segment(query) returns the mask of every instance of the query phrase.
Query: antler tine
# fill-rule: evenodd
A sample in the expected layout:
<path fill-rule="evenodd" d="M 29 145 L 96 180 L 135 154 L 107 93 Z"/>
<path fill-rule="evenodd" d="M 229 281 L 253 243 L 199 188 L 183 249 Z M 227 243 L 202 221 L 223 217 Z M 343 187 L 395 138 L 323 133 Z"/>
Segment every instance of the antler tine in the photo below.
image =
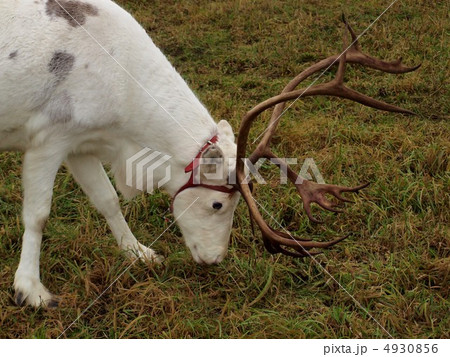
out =
<path fill-rule="evenodd" d="M 339 60 L 338 69 L 335 77 L 335 81 L 337 85 L 343 85 L 344 81 L 345 69 L 347 62 L 346 57 L 347 59 L 347 51 L 348 45 L 347 32 L 344 31 L 343 40 L 343 50 L 341 54 L 340 54 L 338 58 Z"/>
<path fill-rule="evenodd" d="M 344 13 L 342 13 L 342 21 L 345 25 L 350 34 L 352 39 L 352 43 L 351 46 L 358 50 L 360 50 L 360 46 L 359 44 L 358 37 L 355 33 L 353 29 L 347 21 L 346 17 Z"/>
<path fill-rule="evenodd" d="M 329 194 L 342 202 L 353 202 L 343 196 L 344 191 L 357 193 L 369 184 L 352 187 L 348 187 L 332 185 L 322 185 L 302 179 L 282 160 L 275 156 L 270 149 L 270 143 L 284 109 L 286 101 L 308 96 L 329 95 L 349 99 L 377 109 L 408 114 L 415 114 L 410 111 L 369 97 L 345 86 L 343 81 L 346 63 L 356 63 L 390 73 L 404 73 L 412 71 L 420 67 L 406 67 L 401 64 L 401 60 L 387 62 L 368 56 L 361 52 L 356 34 L 343 16 L 343 21 L 352 38 L 352 43 L 347 49 L 347 38 L 344 34 L 344 50 L 342 54 L 331 56 L 309 67 L 292 80 L 284 89 L 282 93 L 263 102 L 258 104 L 247 113 L 242 120 L 237 142 L 237 158 L 236 171 L 239 189 L 247 204 L 251 215 L 261 230 L 265 247 L 269 252 L 301 257 L 312 255 L 308 250 L 315 248 L 327 248 L 342 241 L 345 237 L 328 242 L 305 241 L 286 233 L 277 231 L 271 228 L 264 219 L 252 195 L 244 170 L 244 161 L 249 133 L 252 124 L 257 117 L 267 109 L 274 107 L 269 126 L 257 148 L 251 155 L 249 161 L 254 163 L 260 158 L 269 158 L 277 165 L 287 170 L 288 178 L 296 187 L 302 198 L 305 210 L 310 220 L 317 223 L 322 222 L 312 216 L 310 204 L 315 202 L 324 209 L 338 213 L 337 204 L 328 200 L 325 195 Z M 335 78 L 329 82 L 295 90 L 300 83 L 313 74 L 337 63 L 340 64 Z"/>
<path fill-rule="evenodd" d="M 328 242 L 320 242 L 312 241 L 307 244 L 295 237 L 289 234 L 285 236 L 290 237 L 283 241 L 279 238 L 286 235 L 283 232 L 277 231 L 271 228 L 269 229 L 271 230 L 263 232 L 263 238 L 264 244 L 267 250 L 272 254 L 281 253 L 292 256 L 301 257 L 316 255 L 321 253 L 321 251 L 317 252 L 311 252 L 310 250 L 314 248 L 320 248 L 325 249 L 337 244 L 350 236 L 350 234 L 347 235 Z M 288 250 L 283 247 L 291 248 L 294 252 Z"/>
<path fill-rule="evenodd" d="M 316 203 L 322 208 L 329 211 L 337 213 L 342 213 L 342 211 L 334 208 L 338 206 L 336 203 L 329 201 L 324 194 L 329 194 L 333 196 L 338 200 L 344 203 L 354 203 L 354 201 L 350 200 L 343 196 L 343 193 L 348 192 L 356 193 L 370 185 L 367 183 L 354 187 L 349 187 L 333 185 L 319 184 L 299 177 L 287 164 L 287 163 L 271 153 L 269 157 L 273 163 L 282 168 L 283 172 L 286 172 L 289 180 L 294 184 L 302 199 L 304 209 L 309 219 L 315 223 L 323 223 L 323 221 L 315 218 L 312 214 L 311 207 L 311 203 Z"/>
<path fill-rule="evenodd" d="M 390 62 L 383 61 L 369 56 L 365 54 L 361 51 L 360 45 L 358 39 L 353 29 L 347 20 L 344 14 L 342 14 L 342 20 L 350 33 L 352 38 L 352 42 L 351 46 L 348 51 L 348 57 L 353 59 L 350 61 L 353 63 L 358 63 L 365 66 L 385 72 L 395 74 L 399 74 L 411 72 L 417 70 L 421 65 L 421 64 L 411 67 L 404 66 L 402 63 L 402 57 L 394 61 Z"/>

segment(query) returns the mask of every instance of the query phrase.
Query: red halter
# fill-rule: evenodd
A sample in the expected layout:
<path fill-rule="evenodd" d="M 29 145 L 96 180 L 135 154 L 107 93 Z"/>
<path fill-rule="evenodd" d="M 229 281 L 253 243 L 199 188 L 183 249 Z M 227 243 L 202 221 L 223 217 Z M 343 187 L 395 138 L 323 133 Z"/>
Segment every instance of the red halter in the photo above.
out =
<path fill-rule="evenodd" d="M 206 142 L 192 162 L 188 164 L 185 168 L 185 173 L 191 172 L 191 175 L 187 183 L 180 188 L 173 197 L 171 205 L 171 210 L 173 213 L 173 203 L 177 195 L 183 191 L 189 188 L 196 187 L 203 187 L 208 189 L 225 193 L 231 194 L 237 191 L 236 187 L 230 188 L 226 186 L 220 186 L 210 185 L 198 183 L 194 183 L 194 170 L 197 169 L 200 163 L 200 159 L 203 153 L 212 145 L 218 141 L 218 136 L 216 135 Z"/>

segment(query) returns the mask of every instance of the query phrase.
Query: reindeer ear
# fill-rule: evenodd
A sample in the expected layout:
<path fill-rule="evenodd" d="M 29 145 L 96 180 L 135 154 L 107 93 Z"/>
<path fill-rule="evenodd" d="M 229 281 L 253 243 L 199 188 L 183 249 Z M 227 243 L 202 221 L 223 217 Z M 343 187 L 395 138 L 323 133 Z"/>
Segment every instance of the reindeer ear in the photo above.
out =
<path fill-rule="evenodd" d="M 211 173 L 216 173 L 216 170 L 222 163 L 223 165 L 224 155 L 222 151 L 218 145 L 214 144 L 207 148 L 206 150 L 202 155 L 201 159 L 208 159 L 207 162 L 201 164 L 200 174 Z"/>
<path fill-rule="evenodd" d="M 217 124 L 219 132 L 219 133 L 222 137 L 222 135 L 228 138 L 233 142 L 235 142 L 235 138 L 232 127 L 231 126 L 226 120 L 222 120 Z"/>

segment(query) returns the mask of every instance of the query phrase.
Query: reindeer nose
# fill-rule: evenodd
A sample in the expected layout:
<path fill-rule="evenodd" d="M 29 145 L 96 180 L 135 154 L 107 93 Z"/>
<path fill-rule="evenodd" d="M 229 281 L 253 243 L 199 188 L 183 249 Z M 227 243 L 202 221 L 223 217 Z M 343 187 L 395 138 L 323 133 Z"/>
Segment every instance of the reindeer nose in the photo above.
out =
<path fill-rule="evenodd" d="M 214 265 L 218 264 L 223 260 L 223 256 L 219 254 L 213 259 L 209 260 L 205 260 L 199 257 L 198 258 L 198 263 L 201 265 Z"/>

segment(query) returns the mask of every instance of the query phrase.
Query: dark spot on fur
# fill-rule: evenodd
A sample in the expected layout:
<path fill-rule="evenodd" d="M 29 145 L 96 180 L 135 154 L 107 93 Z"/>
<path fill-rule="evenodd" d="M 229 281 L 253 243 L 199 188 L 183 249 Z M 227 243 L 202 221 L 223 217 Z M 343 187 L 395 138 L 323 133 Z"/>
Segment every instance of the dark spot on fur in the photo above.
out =
<path fill-rule="evenodd" d="M 25 301 L 24 297 L 22 292 L 18 291 L 20 292 L 17 292 L 15 297 L 15 301 L 18 306 L 23 306 Z"/>
<path fill-rule="evenodd" d="M 79 1 L 58 0 L 58 3 L 54 0 L 48 0 L 46 4 L 46 14 L 49 16 L 55 16 L 63 18 L 73 27 L 84 25 L 86 21 L 87 16 L 98 16 L 98 9 L 94 6 L 90 4 Z"/>
<path fill-rule="evenodd" d="M 63 91 L 62 93 L 53 96 L 45 106 L 44 113 L 48 116 L 52 123 L 62 123 L 62 124 L 70 122 L 72 120 L 73 112 L 72 99 L 67 91 Z"/>
<path fill-rule="evenodd" d="M 60 81 L 64 80 L 67 75 L 69 74 L 72 69 L 74 64 L 75 58 L 74 56 L 65 52 L 59 52 L 59 51 L 54 53 L 54 54 L 48 65 L 49 72 L 57 76 Z"/>
<path fill-rule="evenodd" d="M 90 68 L 89 67 L 89 64 L 85 64 L 84 67 L 86 69 Z"/>
<path fill-rule="evenodd" d="M 18 52 L 17 50 L 15 51 L 10 53 L 9 55 L 9 59 L 13 59 L 17 57 Z"/>

